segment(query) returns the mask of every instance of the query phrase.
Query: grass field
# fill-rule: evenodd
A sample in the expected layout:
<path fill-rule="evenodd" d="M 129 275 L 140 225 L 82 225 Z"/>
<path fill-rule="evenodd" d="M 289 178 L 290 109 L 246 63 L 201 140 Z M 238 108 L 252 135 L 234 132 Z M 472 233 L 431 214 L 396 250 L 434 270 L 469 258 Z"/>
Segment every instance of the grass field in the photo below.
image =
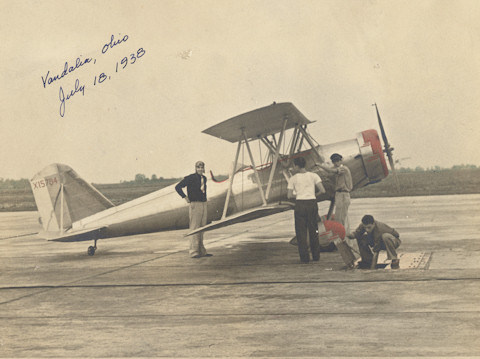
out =
<path fill-rule="evenodd" d="M 472 169 L 454 169 L 435 171 L 421 171 L 399 172 L 400 191 L 396 191 L 393 175 L 380 182 L 352 192 L 352 198 L 379 197 L 406 196 L 433 195 L 466 194 L 480 193 L 480 168 Z M 177 182 L 180 179 L 170 179 L 162 182 L 146 183 L 141 184 L 137 183 L 99 184 L 93 185 L 116 205 L 121 204 Z M 31 189 L 28 185 L 22 188 L 8 189 L 0 189 L 0 211 L 35 211 L 36 207 Z"/>
<path fill-rule="evenodd" d="M 456 169 L 436 171 L 402 172 L 397 173 L 401 189 L 398 192 L 395 185 L 394 178 L 391 174 L 384 180 L 378 183 L 357 190 L 352 193 L 353 198 L 378 197 L 407 196 L 440 195 L 480 193 L 480 169 L 477 168 L 473 169 Z"/>

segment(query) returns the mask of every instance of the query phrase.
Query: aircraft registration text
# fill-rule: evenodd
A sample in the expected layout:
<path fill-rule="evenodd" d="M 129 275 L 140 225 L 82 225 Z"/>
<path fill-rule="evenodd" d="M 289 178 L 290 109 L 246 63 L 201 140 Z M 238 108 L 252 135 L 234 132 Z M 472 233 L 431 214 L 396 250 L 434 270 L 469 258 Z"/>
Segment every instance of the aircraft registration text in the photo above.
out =
<path fill-rule="evenodd" d="M 53 186 L 53 185 L 58 183 L 58 181 L 56 177 L 52 177 L 54 178 L 47 178 L 34 182 L 32 182 L 33 186 L 33 189 L 38 189 L 43 188 L 47 186 Z"/>

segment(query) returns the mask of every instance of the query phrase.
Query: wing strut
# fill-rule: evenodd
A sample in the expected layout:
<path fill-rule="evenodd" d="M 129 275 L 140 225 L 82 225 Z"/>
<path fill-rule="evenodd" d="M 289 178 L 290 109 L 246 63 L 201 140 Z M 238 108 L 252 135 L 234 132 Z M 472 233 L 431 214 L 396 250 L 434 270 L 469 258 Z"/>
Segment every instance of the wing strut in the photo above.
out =
<path fill-rule="evenodd" d="M 268 149 L 272 154 L 275 153 L 275 149 L 271 142 L 269 141 L 267 137 L 265 137 L 260 139 L 262 142 Z"/>
<path fill-rule="evenodd" d="M 266 192 L 266 199 L 268 200 L 271 189 L 271 187 L 277 164 L 279 156 L 280 147 L 281 147 L 288 120 L 288 116 L 285 116 L 282 130 L 280 134 L 278 145 L 276 148 L 274 155 L 272 167 L 271 169 L 267 187 Z"/>
<path fill-rule="evenodd" d="M 303 138 L 305 138 L 311 147 L 312 149 L 318 157 L 319 159 L 322 163 L 325 162 L 323 157 L 320 154 L 317 148 L 313 142 L 311 138 L 305 129 L 306 127 L 306 125 L 304 129 L 301 125 L 299 128 L 299 129 L 302 134 L 303 134 Z"/>
<path fill-rule="evenodd" d="M 290 150 L 290 156 L 292 156 L 295 152 L 298 142 L 300 136 L 300 132 L 298 130 L 298 124 L 297 124 L 294 129 L 294 132 L 292 138 L 292 144 Z"/>
<path fill-rule="evenodd" d="M 264 206 L 268 205 L 267 204 L 265 197 L 265 195 L 263 191 L 259 175 L 256 166 L 253 155 L 250 148 L 245 130 L 246 129 L 242 129 L 243 134 L 245 143 L 250 157 L 251 162 L 255 175 L 257 182 L 257 183 L 262 200 Z"/>
<path fill-rule="evenodd" d="M 237 164 L 242 141 L 240 140 L 238 143 L 237 149 L 234 162 L 229 176 L 229 186 L 222 216 L 223 220 L 226 216 L 230 198 L 231 197 L 233 181 L 236 171 Z"/>
<path fill-rule="evenodd" d="M 60 234 L 63 235 L 64 231 L 64 185 L 63 182 L 60 186 L 60 199 L 61 203 L 60 210 L 61 211 L 60 216 Z"/>
<path fill-rule="evenodd" d="M 332 216 L 335 205 L 335 197 L 333 197 L 330 201 L 329 209 L 327 215 L 327 220 L 330 220 Z"/>
<path fill-rule="evenodd" d="M 280 163 L 285 169 L 290 161 L 288 155 L 282 163 L 281 145 L 285 143 L 286 131 L 295 127 L 294 140 L 289 154 L 294 154 L 296 146 L 301 148 L 303 137 L 307 138 L 317 156 L 322 159 L 317 149 L 303 127 L 311 122 L 291 103 L 275 103 L 274 104 L 245 113 L 222 122 L 207 129 L 202 132 L 233 143 L 238 143 L 236 156 L 229 178 L 229 183 L 222 215 L 222 219 L 226 219 L 230 200 L 233 195 L 233 183 L 239 157 L 240 147 L 245 144 L 249 154 L 254 176 L 262 201 L 262 207 L 267 207 L 267 201 L 272 195 L 273 182 L 275 173 Z M 265 191 L 260 178 L 260 174 L 255 163 L 249 141 L 258 140 L 265 145 L 269 152 L 267 162 L 271 163 L 268 182 Z M 280 132 L 279 139 L 275 136 Z"/>

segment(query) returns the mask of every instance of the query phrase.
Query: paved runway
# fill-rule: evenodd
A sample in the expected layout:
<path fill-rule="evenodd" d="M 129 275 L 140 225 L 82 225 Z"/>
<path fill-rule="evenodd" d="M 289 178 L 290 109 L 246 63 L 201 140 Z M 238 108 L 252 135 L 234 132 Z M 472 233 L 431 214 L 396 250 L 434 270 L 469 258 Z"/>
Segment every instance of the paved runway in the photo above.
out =
<path fill-rule="evenodd" d="M 86 251 L 91 242 L 71 243 L 46 242 L 30 234 L 39 230 L 36 213 L 0 213 L 0 357 L 345 357 L 480 357 L 480 195 L 446 196 L 363 199 L 352 199 L 350 218 L 353 230 L 364 214 L 370 214 L 400 231 L 402 242 L 399 254 L 424 252 L 432 255 L 424 269 L 376 270 L 345 270 L 339 253 L 322 253 L 320 263 L 300 265 L 296 248 L 288 243 L 293 234 L 293 212 L 287 212 L 210 232 L 206 236 L 206 248 L 215 256 L 196 260 L 188 258 L 185 230 L 102 240 L 94 257 L 87 256 Z M 327 204 L 320 203 L 326 213 Z"/>

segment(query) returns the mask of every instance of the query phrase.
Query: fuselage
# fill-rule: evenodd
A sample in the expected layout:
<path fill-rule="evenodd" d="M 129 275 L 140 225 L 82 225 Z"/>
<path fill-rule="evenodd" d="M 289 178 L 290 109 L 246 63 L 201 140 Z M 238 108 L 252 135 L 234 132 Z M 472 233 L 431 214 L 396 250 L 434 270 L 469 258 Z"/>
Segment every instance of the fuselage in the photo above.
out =
<path fill-rule="evenodd" d="M 102 233 L 102 237 L 112 237 L 174 229 L 188 228 L 189 206 L 178 194 L 175 190 L 175 185 L 172 185 L 118 206 L 112 207 L 72 223 L 71 231 L 79 231 L 91 228 L 106 227 Z M 385 177 L 388 173 L 378 136 L 375 130 L 369 130 L 358 134 L 354 139 L 315 148 L 323 158 L 329 158 L 330 154 L 334 152 L 342 153 L 344 157 L 344 165 L 350 168 L 355 189 L 379 181 Z M 328 175 L 315 164 L 320 162 L 315 151 L 311 149 L 288 156 L 281 156 L 275 170 L 270 191 L 267 195 L 267 203 L 273 203 L 287 200 L 287 178 L 291 175 L 292 161 L 294 157 L 306 157 L 308 170 L 319 174 L 326 189 L 326 193 L 318 197 L 318 201 L 331 199 L 334 195 L 334 176 Z M 263 201 L 254 171 L 251 166 L 235 173 L 232 184 L 232 193 L 228 205 L 227 216 L 248 209 L 263 205 Z M 210 178 L 207 185 L 208 209 L 208 222 L 221 219 L 229 186 L 229 180 L 219 181 Z M 271 163 L 257 166 L 262 192 L 267 190 L 269 178 L 273 167 Z"/>

